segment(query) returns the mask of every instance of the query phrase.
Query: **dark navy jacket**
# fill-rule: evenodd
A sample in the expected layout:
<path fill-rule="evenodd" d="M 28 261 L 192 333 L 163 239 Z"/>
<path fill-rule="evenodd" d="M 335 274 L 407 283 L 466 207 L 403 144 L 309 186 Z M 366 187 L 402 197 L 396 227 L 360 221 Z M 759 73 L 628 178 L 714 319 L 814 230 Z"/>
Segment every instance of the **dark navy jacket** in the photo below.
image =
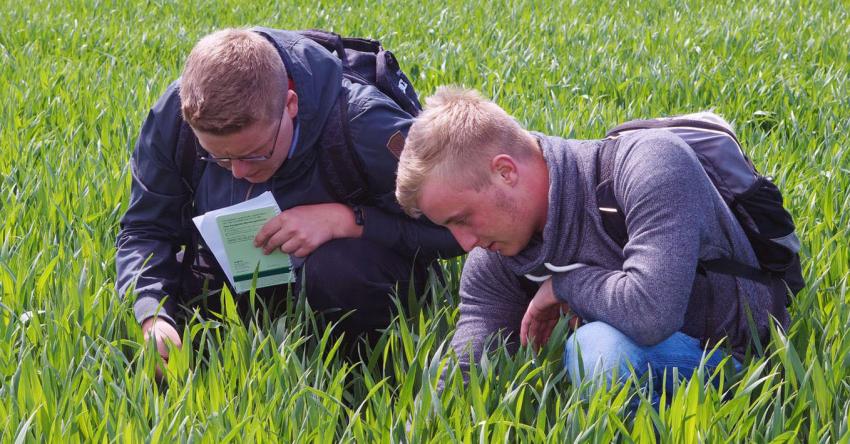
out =
<path fill-rule="evenodd" d="M 267 182 L 252 185 L 244 180 L 234 179 L 229 171 L 214 164 L 205 167 L 193 197 L 184 184 L 176 161 L 177 137 L 182 120 L 180 116 L 179 80 L 172 83 L 150 111 L 143 126 L 131 159 L 132 182 L 130 203 L 121 221 L 117 242 L 117 291 L 123 296 L 134 283 L 137 296 L 134 306 L 136 319 L 140 322 L 156 313 L 172 321 L 177 301 L 170 297 L 159 307 L 163 297 L 180 295 L 181 267 L 175 255 L 191 238 L 190 228 L 182 223 L 181 211 L 193 198 L 197 214 L 238 203 L 267 191 L 272 191 L 281 209 L 336 201 L 325 187 L 317 161 L 318 142 L 329 113 L 343 87 L 348 90 L 349 104 L 348 111 L 349 127 L 355 149 L 365 168 L 374 206 L 364 207 L 365 221 L 363 237 L 407 256 L 426 260 L 459 255 L 462 251 L 448 231 L 425 220 L 413 220 L 404 215 L 394 198 L 396 158 L 387 147 L 388 139 L 399 130 L 405 135 L 413 118 L 373 86 L 353 83 L 343 78 L 341 64 L 337 57 L 309 39 L 294 32 L 255 28 L 275 44 L 294 83 L 299 102 L 297 119 L 299 130 L 292 155 Z"/>

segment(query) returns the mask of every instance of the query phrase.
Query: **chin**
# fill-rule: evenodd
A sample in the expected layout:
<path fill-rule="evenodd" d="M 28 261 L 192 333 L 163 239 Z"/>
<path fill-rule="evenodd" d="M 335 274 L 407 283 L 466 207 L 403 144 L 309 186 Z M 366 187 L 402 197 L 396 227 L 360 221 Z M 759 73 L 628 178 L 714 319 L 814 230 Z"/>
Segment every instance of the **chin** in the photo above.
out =
<path fill-rule="evenodd" d="M 499 253 L 503 256 L 515 256 L 519 254 L 527 247 L 531 240 L 531 236 L 527 238 L 516 242 L 506 243 L 502 244 L 499 249 Z"/>
<path fill-rule="evenodd" d="M 509 245 L 507 245 L 500 248 L 497 250 L 500 255 L 509 257 L 517 255 L 522 249 Z"/>
<path fill-rule="evenodd" d="M 256 176 L 248 176 L 244 177 L 245 180 L 249 182 L 254 184 L 263 183 L 267 181 L 268 181 L 271 176 L 262 175 L 258 175 Z"/>

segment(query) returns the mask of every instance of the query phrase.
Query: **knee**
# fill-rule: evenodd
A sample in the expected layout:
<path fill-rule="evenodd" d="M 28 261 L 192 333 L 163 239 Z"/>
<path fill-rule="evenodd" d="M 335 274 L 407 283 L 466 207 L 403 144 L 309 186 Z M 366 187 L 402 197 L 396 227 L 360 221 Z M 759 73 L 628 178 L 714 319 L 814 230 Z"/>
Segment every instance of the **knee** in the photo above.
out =
<path fill-rule="evenodd" d="M 638 370 L 643 366 L 640 348 L 624 334 L 615 328 L 605 323 L 596 321 L 585 325 L 576 330 L 572 336 L 567 340 L 564 357 L 564 362 L 570 378 L 574 385 L 579 385 L 584 379 L 603 378 L 607 383 L 616 378 L 621 381 L 629 375 L 629 365 Z"/>
<path fill-rule="evenodd" d="M 298 285 L 303 291 L 312 308 L 326 314 L 327 318 L 333 320 L 346 313 L 345 325 L 356 324 L 372 328 L 382 328 L 388 324 L 395 312 L 395 305 L 391 297 L 399 286 L 399 292 L 405 291 L 413 263 L 406 262 L 393 251 L 377 244 L 360 239 L 337 239 L 324 244 L 306 257 L 298 278 Z M 403 305 L 405 298 L 399 298 Z"/>
<path fill-rule="evenodd" d="M 305 258 L 299 277 L 308 295 L 317 292 L 335 294 L 346 290 L 350 291 L 361 285 L 365 278 L 367 264 L 363 264 L 357 250 L 357 246 L 345 239 L 341 239 L 328 242 L 318 248 Z"/>
<path fill-rule="evenodd" d="M 372 340 L 376 339 L 380 329 L 387 327 L 398 312 L 393 296 L 398 288 L 398 294 L 405 294 L 410 283 L 412 270 L 418 276 L 427 275 L 427 267 L 418 265 L 390 249 L 370 241 L 359 239 L 337 239 L 324 244 L 306 257 L 298 278 L 298 285 L 312 308 L 321 314 L 324 321 L 337 323 L 339 332 L 345 332 L 347 339 L 364 336 Z M 398 302 L 404 308 L 407 297 L 398 297 Z M 417 283 L 427 280 L 417 278 Z"/>

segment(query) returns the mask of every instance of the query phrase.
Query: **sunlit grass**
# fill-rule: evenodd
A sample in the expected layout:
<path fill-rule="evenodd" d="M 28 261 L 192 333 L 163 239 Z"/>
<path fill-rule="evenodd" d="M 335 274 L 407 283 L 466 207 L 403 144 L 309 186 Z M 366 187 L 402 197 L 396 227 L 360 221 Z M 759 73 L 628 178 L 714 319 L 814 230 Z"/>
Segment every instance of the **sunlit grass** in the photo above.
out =
<path fill-rule="evenodd" d="M 847 442 L 850 438 L 850 298 L 848 294 L 850 209 L 850 42 L 848 5 L 842 1 L 600 2 L 303 2 L 281 5 L 247 4 L 243 2 L 2 2 L 0 18 L 0 405 L 0 439 L 70 441 L 402 441 L 666 441 Z M 126 162 L 146 111 L 180 70 L 184 57 L 198 37 L 221 27 L 257 24 L 292 29 L 315 27 L 378 38 L 394 50 L 424 96 L 445 82 L 474 87 L 493 97 L 530 129 L 567 137 L 594 138 L 625 119 L 713 109 L 733 122 L 757 166 L 778 181 L 794 214 L 802 240 L 807 288 L 793 300 L 791 328 L 774 332 L 765 357 L 749 360 L 739 374 L 723 372 L 719 389 L 696 379 L 680 383 L 667 406 L 655 412 L 646 401 L 631 415 L 627 405 L 644 396 L 636 380 L 583 396 L 582 388 L 570 386 L 560 364 L 566 327 L 538 354 L 524 349 L 512 357 L 498 344 L 472 372 L 465 387 L 448 344 L 455 324 L 459 262 L 446 263 L 448 285 L 436 285 L 392 324 L 376 347 L 359 359 L 348 359 L 328 331 L 319 329 L 301 301 L 292 301 L 284 317 L 244 323 L 228 312 L 220 319 L 193 322 L 182 334 L 189 347 L 174 353 L 166 368 L 168 386 L 154 382 L 157 353 L 143 341 L 128 302 L 114 294 L 114 239 L 130 186 Z M 445 373 L 445 391 L 436 385 Z"/>

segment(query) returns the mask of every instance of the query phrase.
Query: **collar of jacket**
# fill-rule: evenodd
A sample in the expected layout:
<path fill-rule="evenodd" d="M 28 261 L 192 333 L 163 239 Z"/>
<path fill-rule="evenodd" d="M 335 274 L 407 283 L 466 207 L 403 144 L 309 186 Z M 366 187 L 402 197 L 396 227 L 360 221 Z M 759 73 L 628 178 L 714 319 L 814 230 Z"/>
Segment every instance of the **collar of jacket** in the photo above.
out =
<path fill-rule="evenodd" d="M 273 176 L 276 182 L 291 183 L 311 171 L 317 156 L 317 144 L 333 106 L 336 102 L 342 87 L 342 66 L 339 59 L 320 45 L 297 32 L 259 27 L 251 29 L 270 41 L 277 49 L 298 96 L 298 116 L 299 134 L 294 153 Z"/>

